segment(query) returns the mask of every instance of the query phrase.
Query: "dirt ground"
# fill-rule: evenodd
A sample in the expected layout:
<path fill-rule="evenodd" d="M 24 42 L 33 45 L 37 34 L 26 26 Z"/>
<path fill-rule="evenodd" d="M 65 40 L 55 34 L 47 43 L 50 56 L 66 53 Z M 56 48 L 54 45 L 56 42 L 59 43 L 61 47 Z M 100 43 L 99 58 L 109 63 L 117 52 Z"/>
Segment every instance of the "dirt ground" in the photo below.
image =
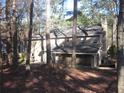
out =
<path fill-rule="evenodd" d="M 3 73 L 0 74 L 1 81 L 0 82 L 0 93 L 116 93 L 116 79 L 117 81 L 116 73 L 117 75 L 116 70 L 112 69 L 91 69 L 87 68 L 75 69 L 64 69 L 59 70 L 54 68 L 48 68 L 44 66 L 36 65 L 38 66 L 34 66 L 31 68 L 31 72 L 28 76 L 26 73 L 23 67 L 21 67 L 16 71 L 14 72 L 8 69 L 4 69 Z"/>

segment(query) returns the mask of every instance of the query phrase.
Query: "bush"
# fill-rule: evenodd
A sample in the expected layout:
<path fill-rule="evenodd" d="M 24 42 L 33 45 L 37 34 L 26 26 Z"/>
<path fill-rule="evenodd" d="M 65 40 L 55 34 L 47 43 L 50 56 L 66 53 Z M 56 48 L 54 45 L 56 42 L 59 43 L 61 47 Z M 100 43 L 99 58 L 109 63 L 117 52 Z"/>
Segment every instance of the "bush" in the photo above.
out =
<path fill-rule="evenodd" d="M 117 52 L 117 47 L 115 45 L 111 45 L 107 52 L 107 54 L 111 57 L 115 57 Z"/>
<path fill-rule="evenodd" d="M 21 64 L 25 62 L 25 59 L 26 57 L 25 53 L 19 53 L 19 63 Z"/>

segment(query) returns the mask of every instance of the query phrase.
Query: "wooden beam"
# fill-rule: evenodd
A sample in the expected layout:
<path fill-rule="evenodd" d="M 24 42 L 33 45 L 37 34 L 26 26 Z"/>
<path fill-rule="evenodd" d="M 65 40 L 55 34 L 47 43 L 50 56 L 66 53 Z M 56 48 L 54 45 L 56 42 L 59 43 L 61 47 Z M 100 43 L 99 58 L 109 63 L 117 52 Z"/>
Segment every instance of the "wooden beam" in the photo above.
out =
<path fill-rule="evenodd" d="M 90 35 L 88 36 L 76 36 L 76 38 L 80 38 L 91 37 L 100 37 L 100 35 Z M 64 38 L 68 39 L 73 37 L 72 36 L 68 36 L 66 37 L 58 37 L 57 38 L 55 37 L 49 39 L 66 39 Z M 35 38 L 37 39 L 33 38 L 32 37 L 32 41 L 43 40 L 47 40 L 44 38 Z"/>
<path fill-rule="evenodd" d="M 86 53 L 76 52 L 76 55 L 96 55 L 98 53 Z M 66 53 L 68 52 L 56 52 L 52 51 L 52 53 L 57 54 L 63 54 L 72 55 L 72 53 L 70 52 Z"/>

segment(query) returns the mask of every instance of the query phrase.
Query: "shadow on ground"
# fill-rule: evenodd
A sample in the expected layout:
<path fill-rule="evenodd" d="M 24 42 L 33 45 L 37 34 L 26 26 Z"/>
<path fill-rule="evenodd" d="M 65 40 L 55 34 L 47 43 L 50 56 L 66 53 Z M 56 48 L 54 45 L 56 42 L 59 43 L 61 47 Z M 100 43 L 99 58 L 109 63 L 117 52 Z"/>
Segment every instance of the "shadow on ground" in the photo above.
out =
<path fill-rule="evenodd" d="M 26 75 L 25 71 L 23 66 L 22 66 L 15 72 L 8 70 L 3 72 L 0 77 L 1 77 L 1 85 L 3 86 L 0 86 L 1 91 L 0 93 L 116 93 L 116 71 L 114 70 L 105 70 L 87 69 L 67 69 L 65 70 L 61 69 L 49 68 L 43 65 L 41 66 L 37 64 L 32 66 L 32 70 L 30 74 L 31 75 Z"/>

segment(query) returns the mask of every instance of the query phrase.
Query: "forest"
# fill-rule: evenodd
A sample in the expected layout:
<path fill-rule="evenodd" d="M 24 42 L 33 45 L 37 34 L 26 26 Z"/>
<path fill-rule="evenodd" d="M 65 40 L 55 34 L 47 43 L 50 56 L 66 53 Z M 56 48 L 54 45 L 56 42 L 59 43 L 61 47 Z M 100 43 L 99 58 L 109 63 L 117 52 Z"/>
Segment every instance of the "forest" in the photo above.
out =
<path fill-rule="evenodd" d="M 124 0 L 0 0 L 0 93 L 124 93 L 124 34 Z"/>

